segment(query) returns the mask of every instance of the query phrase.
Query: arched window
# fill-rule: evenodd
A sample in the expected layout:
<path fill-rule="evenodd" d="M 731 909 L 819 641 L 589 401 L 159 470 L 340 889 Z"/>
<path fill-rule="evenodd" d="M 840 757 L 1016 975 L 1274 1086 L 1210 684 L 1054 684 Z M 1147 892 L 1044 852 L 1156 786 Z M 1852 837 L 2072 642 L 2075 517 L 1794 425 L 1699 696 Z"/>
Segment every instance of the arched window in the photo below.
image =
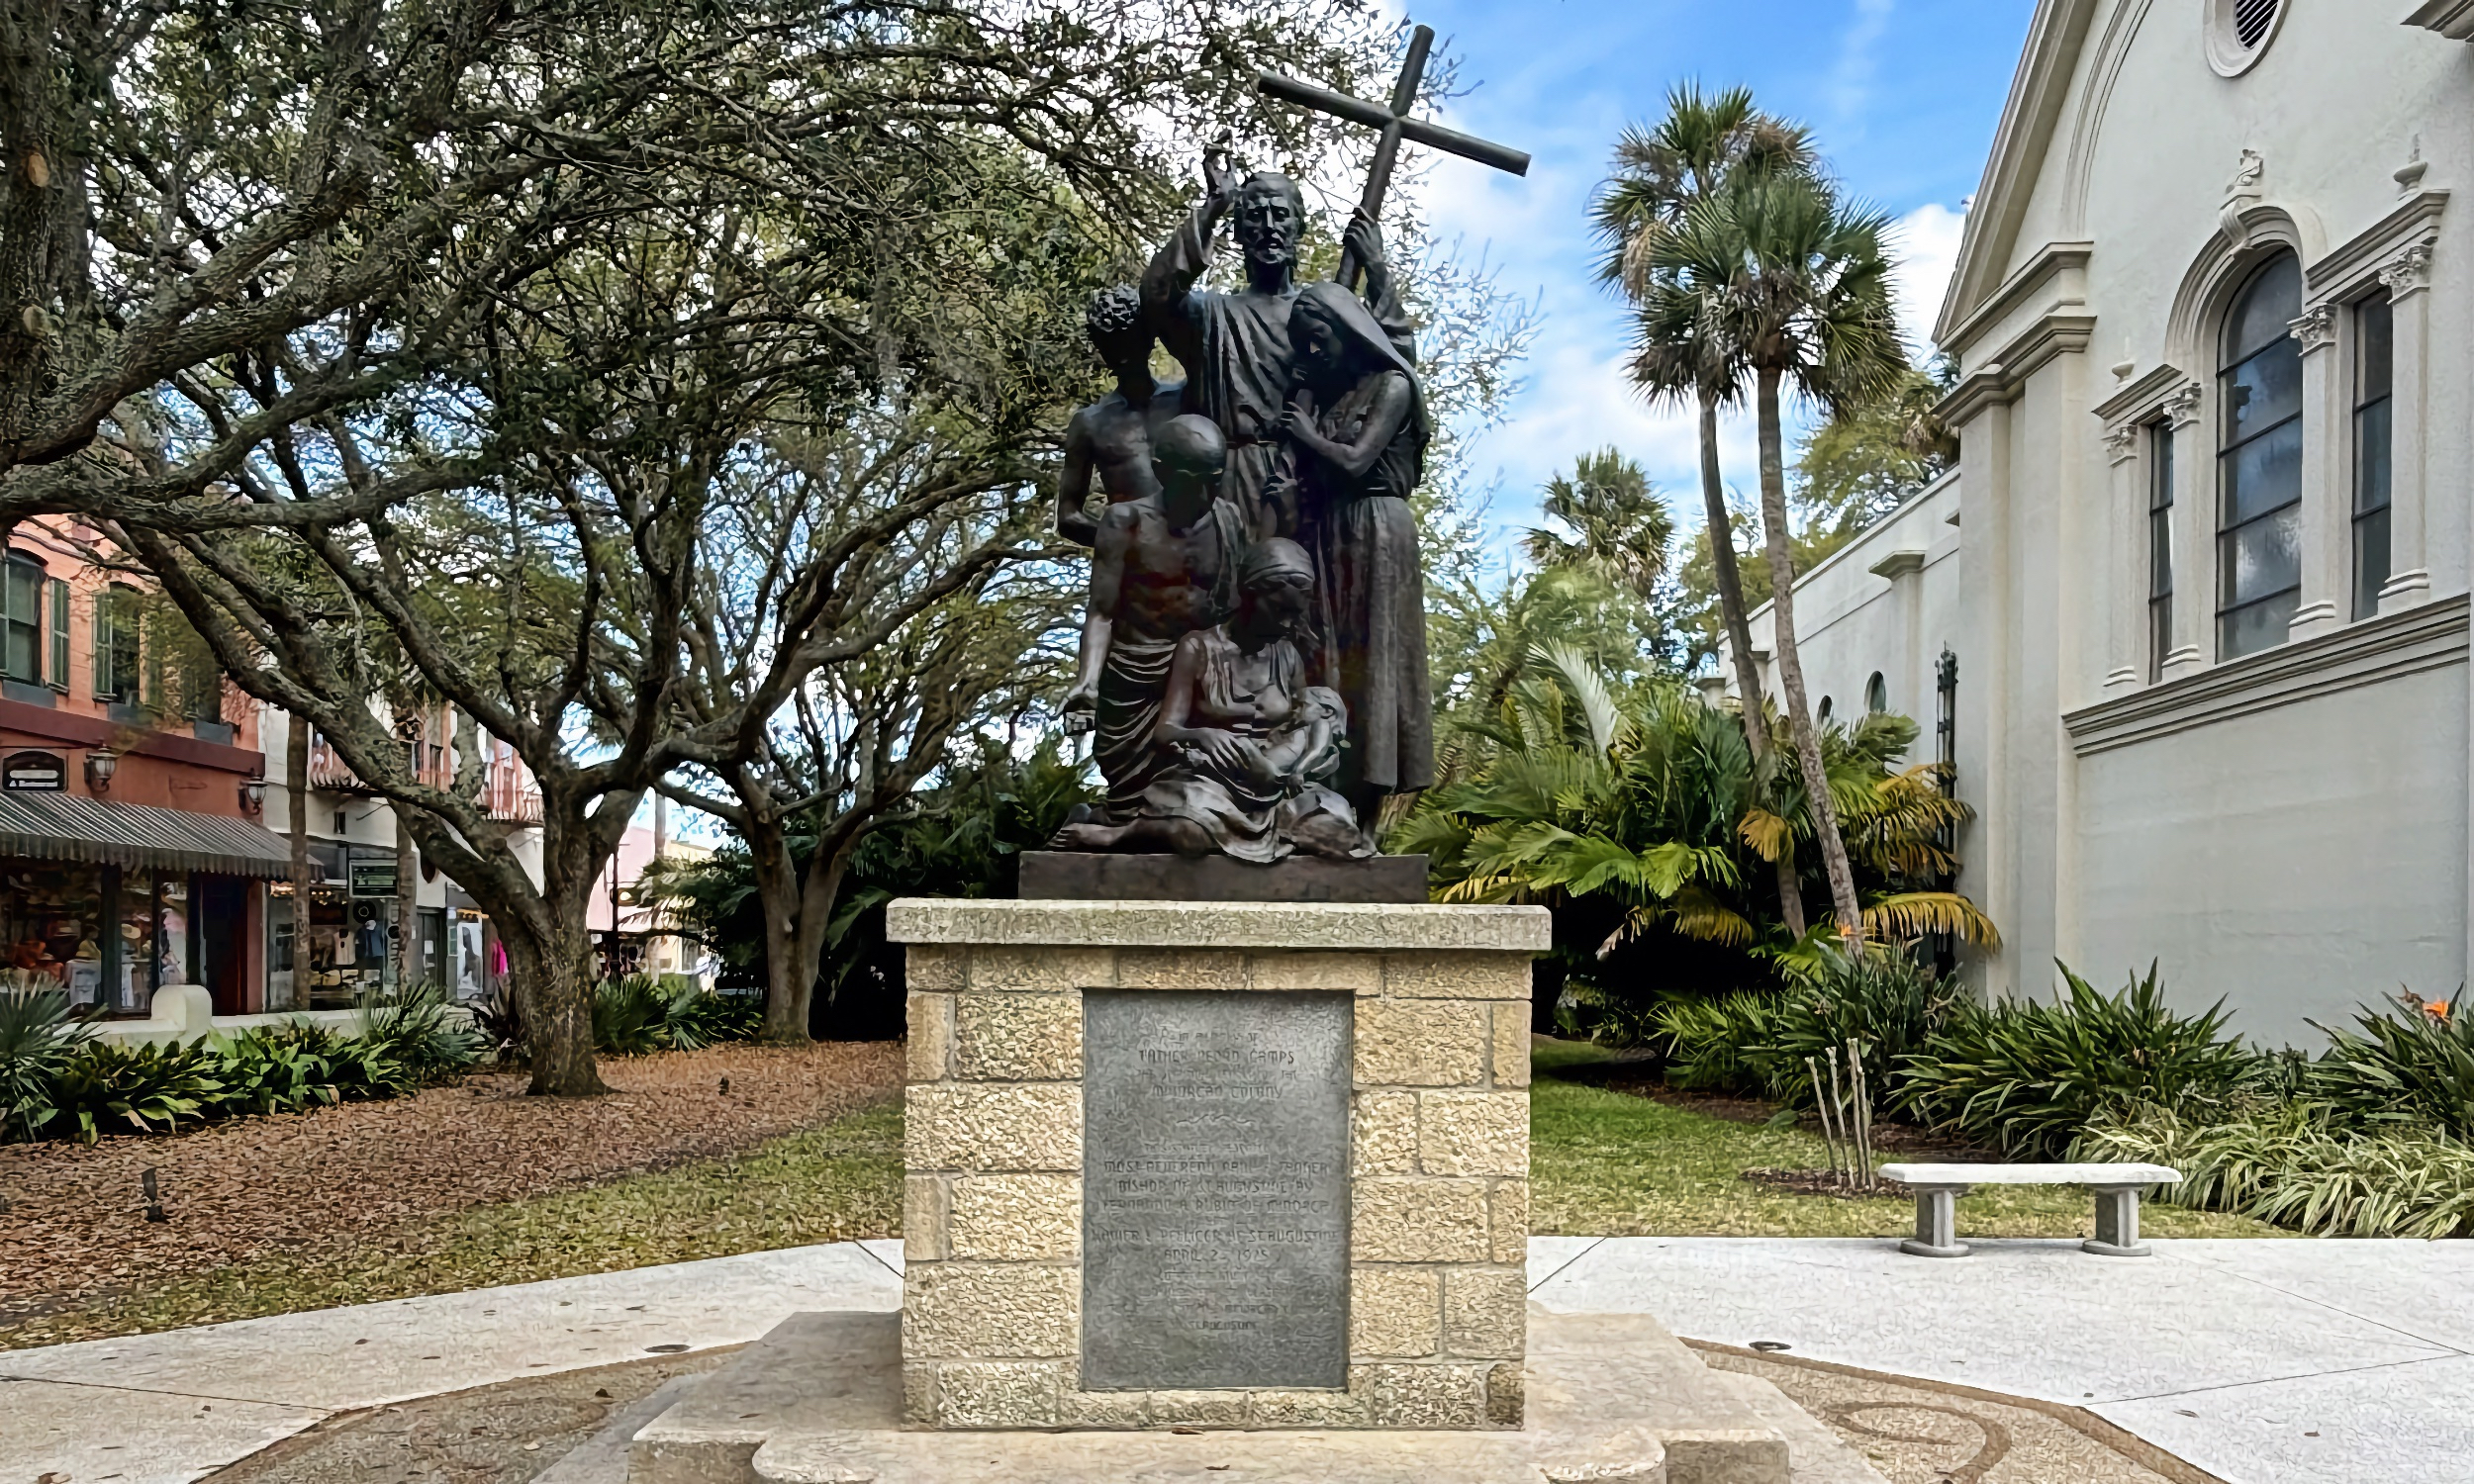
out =
<path fill-rule="evenodd" d="M 1882 673 L 1875 671 L 1867 680 L 1865 690 L 1865 703 L 1867 712 L 1877 714 L 1885 712 L 1889 709 L 1885 679 Z"/>
<path fill-rule="evenodd" d="M 1816 722 L 1821 723 L 1826 723 L 1831 719 L 1834 707 L 1834 700 L 1832 696 L 1825 696 L 1820 702 L 1816 714 Z"/>
<path fill-rule="evenodd" d="M 2223 332 L 2220 384 L 2219 651 L 2225 660 L 2283 644 L 2299 599 L 2303 447 L 2302 350 L 2290 327 L 2301 315 L 2302 280 L 2298 257 L 2283 252 L 2254 272 L 2229 309 Z"/>

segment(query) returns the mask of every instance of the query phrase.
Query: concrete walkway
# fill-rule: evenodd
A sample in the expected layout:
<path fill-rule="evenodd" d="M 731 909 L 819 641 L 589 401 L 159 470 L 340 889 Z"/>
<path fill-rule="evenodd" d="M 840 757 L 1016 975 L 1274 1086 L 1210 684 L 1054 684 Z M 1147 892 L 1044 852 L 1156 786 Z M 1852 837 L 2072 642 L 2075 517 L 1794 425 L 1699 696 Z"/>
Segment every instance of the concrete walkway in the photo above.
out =
<path fill-rule="evenodd" d="M 1887 1241 L 1842 1240 L 1609 1239 L 1533 1247 L 1533 1299 L 1557 1311 L 1652 1311 L 1678 1335 L 1729 1344 L 1783 1343 L 1794 1355 L 2083 1407 L 2233 1484 L 2394 1484 L 2474 1479 L 2474 1242 L 2153 1240 L 2150 1259 L 2094 1258 L 2071 1242 L 1973 1241 L 1974 1255 L 1953 1261 L 1904 1256 Z"/>
<path fill-rule="evenodd" d="M 1538 1238 L 1530 1244 L 1533 1298 L 1558 1311 L 1654 1313 L 1678 1335 L 1724 1343 L 1784 1342 L 1796 1355 L 2085 1407 L 2235 1484 L 2407 1484 L 2474 1476 L 2474 1243 L 2261 1241 L 2157 1242 L 2153 1259 L 2095 1259 L 2068 1243 L 1977 1242 L 1975 1256 L 1953 1261 L 1907 1257 L 1877 1241 Z M 545 1373 L 750 1342 L 798 1310 L 899 1308 L 899 1242 L 809 1248 L 0 1354 L 0 1484 L 28 1484 L 53 1471 L 75 1484 L 184 1484 L 335 1414 Z"/>
<path fill-rule="evenodd" d="M 51 1471 L 67 1484 L 183 1484 L 340 1413 L 530 1376 L 752 1342 L 792 1313 L 820 1309 L 896 1310 L 901 1302 L 899 1241 L 813 1247 L 226 1324 L 154 1335 L 0 1352 L 0 1484 L 30 1484 Z"/>

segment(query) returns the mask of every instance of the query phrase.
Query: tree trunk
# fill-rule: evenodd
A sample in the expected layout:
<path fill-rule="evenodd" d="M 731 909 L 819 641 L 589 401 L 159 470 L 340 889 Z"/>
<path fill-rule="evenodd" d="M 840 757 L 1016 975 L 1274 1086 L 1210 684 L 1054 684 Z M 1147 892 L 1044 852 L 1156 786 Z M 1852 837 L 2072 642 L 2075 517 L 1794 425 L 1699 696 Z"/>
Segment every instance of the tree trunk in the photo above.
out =
<path fill-rule="evenodd" d="M 1763 366 L 1758 373 L 1758 409 L 1761 499 L 1765 550 L 1772 581 L 1773 641 L 1789 730 L 1807 788 L 1810 808 L 1842 933 L 1852 946 L 1862 943 L 1860 910 L 1807 700 L 1794 630 L 1792 598 L 1793 570 L 1784 488 L 1778 371 Z"/>
<path fill-rule="evenodd" d="M 502 918 L 501 941 L 509 953 L 531 1077 L 528 1094 L 551 1096 L 585 1096 L 608 1091 L 598 1074 L 591 1021 L 591 944 L 584 926 L 583 891 L 560 891 L 509 932 Z"/>
<path fill-rule="evenodd" d="M 1718 411 L 1716 401 L 1704 391 L 1699 403 L 1702 487 L 1714 574 L 1738 685 L 1743 724 L 1758 780 L 1771 752 L 1760 672 L 1753 656 L 1749 615 L 1733 543 L 1731 516 L 1726 505 L 1718 445 Z M 1793 938 L 1801 939 L 1807 928 L 1798 873 L 1794 864 L 1791 836 L 1774 864 L 1783 916 Z"/>
<path fill-rule="evenodd" d="M 804 982 L 799 973 L 800 953 L 801 881 L 783 821 L 751 808 L 745 834 L 753 862 L 764 922 L 767 979 L 764 1019 L 760 1039 L 773 1044 L 806 1044 L 812 985 L 812 971 Z"/>
<path fill-rule="evenodd" d="M 310 723 L 305 716 L 289 713 L 286 744 L 286 779 L 293 950 L 292 976 L 287 1005 L 269 1008 L 307 1008 L 310 1001 L 305 989 L 310 960 L 311 904 L 312 884 L 308 839 Z"/>
<path fill-rule="evenodd" d="M 418 852 L 412 835 L 399 816 L 395 822 L 398 886 L 396 904 L 398 939 L 396 945 L 398 960 L 397 991 L 400 996 L 414 992 L 419 955 L 417 939 L 418 915 Z"/>

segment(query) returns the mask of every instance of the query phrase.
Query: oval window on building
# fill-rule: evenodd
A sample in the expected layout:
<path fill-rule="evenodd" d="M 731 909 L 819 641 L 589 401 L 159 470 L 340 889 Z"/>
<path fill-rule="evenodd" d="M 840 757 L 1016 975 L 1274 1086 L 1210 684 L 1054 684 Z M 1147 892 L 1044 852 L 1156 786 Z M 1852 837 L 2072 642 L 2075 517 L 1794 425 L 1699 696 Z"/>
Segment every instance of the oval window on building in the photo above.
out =
<path fill-rule="evenodd" d="M 2221 76 L 2237 77 L 2253 66 L 2275 39 L 2287 6 L 2286 0 L 2205 0 L 2206 49 L 2211 65 Z"/>
<path fill-rule="evenodd" d="M 1867 681 L 1865 691 L 1865 701 L 1867 712 L 1877 714 L 1885 712 L 1889 709 L 1884 676 L 1879 672 L 1873 672 Z"/>

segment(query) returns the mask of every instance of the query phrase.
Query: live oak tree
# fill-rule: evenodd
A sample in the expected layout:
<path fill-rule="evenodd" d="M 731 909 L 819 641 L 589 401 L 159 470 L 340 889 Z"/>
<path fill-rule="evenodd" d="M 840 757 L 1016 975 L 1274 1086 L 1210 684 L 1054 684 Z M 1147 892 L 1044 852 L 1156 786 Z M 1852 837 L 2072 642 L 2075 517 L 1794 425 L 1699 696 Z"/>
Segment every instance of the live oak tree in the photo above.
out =
<path fill-rule="evenodd" d="M 969 337 L 920 334 L 903 319 L 964 321 L 1025 220 L 1089 257 L 1150 237 L 1174 199 L 1170 141 L 1235 125 L 1258 149 L 1312 150 L 1303 123 L 1255 108 L 1251 67 L 1263 61 L 1348 84 L 1389 38 L 1344 0 L 1146 7 L 686 3 L 682 0 L 230 5 L 219 11 L 0 0 L 0 140 L 8 170 L 0 242 L 0 522 L 47 510 L 80 511 L 153 573 L 248 694 L 307 717 L 498 925 L 511 957 L 536 1091 L 594 1091 L 583 904 L 643 794 L 679 768 L 748 761 L 817 669 L 885 644 L 971 580 L 923 580 L 819 645 L 793 633 L 724 707 L 683 705 L 705 577 L 707 518 L 737 472 L 786 428 L 832 430 L 898 401 L 893 389 L 980 380 Z M 517 753 L 540 789 L 537 856 L 466 768 L 451 786 L 422 779 L 381 711 L 391 645 L 429 694 Z M 943 508 L 904 497 L 823 542 L 859 545 Z M 971 201 L 992 151 L 1021 165 L 997 197 Z M 979 488 L 1036 499 L 994 454 Z"/>

